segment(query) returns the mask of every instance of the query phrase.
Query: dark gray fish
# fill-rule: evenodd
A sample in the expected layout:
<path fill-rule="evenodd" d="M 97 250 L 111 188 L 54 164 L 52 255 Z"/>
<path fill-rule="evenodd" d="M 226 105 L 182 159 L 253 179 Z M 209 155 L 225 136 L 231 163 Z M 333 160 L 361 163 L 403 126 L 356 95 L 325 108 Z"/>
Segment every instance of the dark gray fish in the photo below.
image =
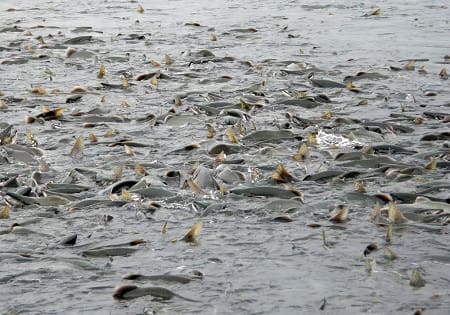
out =
<path fill-rule="evenodd" d="M 354 151 L 356 152 L 342 152 L 337 154 L 335 158 L 336 161 L 342 161 L 361 160 L 367 159 L 371 157 L 373 157 L 369 154 L 358 151 Z"/>
<path fill-rule="evenodd" d="M 377 145 L 372 145 L 372 150 L 373 148 L 374 153 L 389 154 L 413 154 L 417 153 L 416 151 L 407 149 L 403 147 L 395 145 L 387 144 L 379 144 Z"/>
<path fill-rule="evenodd" d="M 15 59 L 10 59 L 2 60 L 0 63 L 0 64 L 5 65 L 18 65 L 28 63 L 30 59 L 22 58 L 13 58 Z"/>
<path fill-rule="evenodd" d="M 316 120 L 308 119 L 294 115 L 292 117 L 292 123 L 297 126 L 302 128 L 306 128 L 311 126 L 315 126 L 319 124 L 321 122 L 320 120 Z"/>
<path fill-rule="evenodd" d="M 378 247 L 377 243 L 373 243 L 369 244 L 365 249 L 363 253 L 365 257 L 366 256 L 367 256 L 374 251 L 378 249 Z"/>
<path fill-rule="evenodd" d="M 277 141 L 288 139 L 295 139 L 299 137 L 288 130 L 260 130 L 252 133 L 242 138 L 242 141 L 262 142 L 266 142 Z"/>
<path fill-rule="evenodd" d="M 311 109 L 316 107 L 322 105 L 321 103 L 309 98 L 299 98 L 297 99 L 291 99 L 280 101 L 278 101 L 278 104 L 295 106 Z"/>
<path fill-rule="evenodd" d="M 79 45 L 91 42 L 93 41 L 93 36 L 89 35 L 83 35 L 85 36 L 81 36 L 75 37 L 65 41 L 64 44 L 67 45 Z"/>
<path fill-rule="evenodd" d="M 445 118 L 450 116 L 450 113 L 437 112 L 433 112 L 425 111 L 427 112 L 423 112 L 423 115 L 428 118 L 439 120 L 444 120 Z"/>
<path fill-rule="evenodd" d="M 361 125 L 365 126 L 367 130 L 368 129 L 373 131 L 382 130 L 388 130 L 400 133 L 412 133 L 416 130 L 414 128 L 397 124 L 395 124 L 387 122 L 364 121 L 363 122 L 362 120 Z M 378 132 L 381 133 L 381 131 Z"/>
<path fill-rule="evenodd" d="M 129 88 L 134 85 L 136 85 L 133 83 L 129 83 L 130 87 L 124 87 L 124 85 L 120 83 L 121 84 L 115 84 L 103 82 L 101 82 L 102 88 L 107 89 L 119 89 L 124 90 Z"/>
<path fill-rule="evenodd" d="M 275 199 L 270 201 L 265 205 L 263 206 L 261 210 L 268 210 L 272 212 L 277 212 L 286 213 L 294 211 L 299 209 L 303 206 L 303 202 L 301 200 L 295 199 Z"/>
<path fill-rule="evenodd" d="M 52 196 L 56 196 L 64 198 L 72 202 L 74 201 L 78 201 L 83 198 L 85 198 L 88 196 L 84 195 L 85 196 L 76 195 L 76 196 L 71 193 L 64 193 L 52 190 L 45 189 L 45 190 L 41 191 L 48 197 Z M 73 193 L 77 194 L 76 192 Z M 91 194 L 92 196 L 94 195 L 92 194 Z"/>
<path fill-rule="evenodd" d="M 192 178 L 195 183 L 201 187 L 199 188 L 214 190 L 212 191 L 218 190 L 219 186 L 214 178 L 211 170 L 201 165 L 196 168 Z"/>
<path fill-rule="evenodd" d="M 312 85 L 321 88 L 345 88 L 346 86 L 345 84 L 330 80 L 324 79 L 315 79 L 311 76 L 309 76 L 310 82 L 311 80 Z"/>
<path fill-rule="evenodd" d="M 81 253 L 83 256 L 94 257 L 101 257 L 122 256 L 128 256 L 139 250 L 138 248 L 128 247 L 107 247 L 109 248 L 98 249 L 94 249 L 86 250 Z"/>
<path fill-rule="evenodd" d="M 381 156 L 382 157 L 377 157 L 365 160 L 354 160 L 347 162 L 339 164 L 340 167 L 350 167 L 371 168 L 379 168 L 386 165 L 398 166 L 398 167 L 402 166 L 406 166 L 408 165 L 398 163 L 394 160 L 390 158 Z"/>
<path fill-rule="evenodd" d="M 41 197 L 29 197 L 25 196 L 12 192 L 7 192 L 7 196 L 8 195 L 20 201 L 26 205 L 32 205 L 37 204 L 43 206 L 53 206 L 64 205 L 71 202 L 71 201 L 63 197 L 58 196 L 54 195 L 55 196 Z"/>
<path fill-rule="evenodd" d="M 133 274 L 127 274 L 121 277 L 126 280 L 152 281 L 157 281 L 172 282 L 185 284 L 191 282 L 194 278 L 181 275 L 164 274 L 160 275 L 153 275 L 147 276 L 149 275 Z"/>
<path fill-rule="evenodd" d="M 442 140 L 446 141 L 450 140 L 450 132 L 441 132 L 443 133 L 428 134 L 423 136 L 420 140 L 421 141 L 435 141 Z"/>
<path fill-rule="evenodd" d="M 252 187 L 242 188 L 231 189 L 230 192 L 235 194 L 242 195 L 249 197 L 256 197 L 260 196 L 269 197 L 274 197 L 284 199 L 288 199 L 301 197 L 301 193 L 297 191 L 293 190 L 289 190 L 273 186 L 260 186 L 256 187 Z"/>
<path fill-rule="evenodd" d="M 238 29 L 233 29 L 229 30 L 229 32 L 246 33 L 253 33 L 257 32 L 257 29 L 253 28 L 236 28 Z"/>
<path fill-rule="evenodd" d="M 140 195 L 143 197 L 148 198 L 163 198 L 172 197 L 176 195 L 176 193 L 170 191 L 162 187 L 147 187 L 149 188 L 145 188 L 132 190 L 129 191 Z"/>
<path fill-rule="evenodd" d="M 70 210 L 82 209 L 93 206 L 97 205 L 113 207 L 120 207 L 128 203 L 128 201 L 120 200 L 110 201 L 112 200 L 106 199 L 83 199 L 83 200 L 73 203 L 70 204 L 69 207 Z"/>
<path fill-rule="evenodd" d="M 321 306 L 320 305 L 319 310 L 323 311 L 324 310 L 327 303 L 327 301 L 325 297 L 324 297 L 322 301 Z"/>
<path fill-rule="evenodd" d="M 71 235 L 64 237 L 59 243 L 60 245 L 69 246 L 75 245 L 77 238 L 78 235 L 76 234 L 71 234 Z"/>
<path fill-rule="evenodd" d="M 228 154 L 239 153 L 246 149 L 245 148 L 244 146 L 235 144 L 220 143 L 213 146 L 208 150 L 208 154 L 211 155 L 215 156 L 219 154 L 223 151 L 225 154 L 230 155 Z"/>
<path fill-rule="evenodd" d="M 16 25 L 9 27 L 5 27 L 1 29 L 0 28 L 0 33 L 11 32 L 18 32 L 22 33 L 26 31 L 25 30 Z"/>
<path fill-rule="evenodd" d="M 159 71 L 155 72 L 147 73 L 140 74 L 135 77 L 135 80 L 138 81 L 148 80 L 155 76 L 159 79 L 171 79 L 171 77 L 170 76 Z"/>
<path fill-rule="evenodd" d="M 217 176 L 217 178 L 224 182 L 228 184 L 233 184 L 233 183 L 245 181 L 245 175 L 241 172 L 233 170 L 229 168 L 224 168 Z"/>
<path fill-rule="evenodd" d="M 75 103 L 80 102 L 83 96 L 78 94 L 70 96 L 67 98 L 66 99 L 65 103 Z"/>
<path fill-rule="evenodd" d="M 170 126 L 183 127 L 189 125 L 198 125 L 202 123 L 202 120 L 201 120 L 197 117 L 191 114 L 176 114 L 174 115 L 167 115 L 163 120 L 166 124 Z M 162 120 L 162 117 L 157 118 Z"/>
<path fill-rule="evenodd" d="M 74 184 L 56 183 L 47 183 L 46 187 L 50 190 L 61 193 L 65 193 L 70 194 L 78 193 L 92 189 L 92 187 L 88 186 Z"/>
<path fill-rule="evenodd" d="M 174 297 L 178 297 L 184 300 L 192 302 L 199 302 L 199 301 L 187 298 L 179 295 L 167 289 L 160 287 L 152 287 L 140 288 L 136 286 L 132 285 L 125 285 L 117 288 L 113 294 L 113 298 L 118 300 L 127 299 L 132 299 L 148 295 L 161 299 L 166 300 L 172 299 Z"/>
<path fill-rule="evenodd" d="M 126 139 L 123 139 L 118 141 L 112 142 L 97 142 L 97 144 L 108 144 L 109 147 L 122 146 L 136 147 L 140 148 L 149 147 L 150 145 L 145 143 L 130 141 Z"/>
<path fill-rule="evenodd" d="M 0 52 L 7 51 L 18 51 L 19 49 L 14 47 L 0 46 Z"/>
<path fill-rule="evenodd" d="M 108 188 L 108 192 L 111 194 L 119 194 L 121 193 L 123 189 L 129 190 L 139 182 L 135 180 L 124 180 L 114 184 Z"/>
<path fill-rule="evenodd" d="M 326 181 L 333 178 L 341 175 L 345 173 L 344 171 L 340 170 L 329 170 L 321 172 L 314 174 L 308 175 L 303 178 L 304 181 Z"/>
<path fill-rule="evenodd" d="M 385 79 L 390 78 L 387 76 L 382 74 L 376 73 L 363 72 L 359 72 L 354 76 L 346 76 L 344 79 L 344 83 L 353 82 L 365 79 L 371 79 L 369 80 L 378 79 Z"/>
<path fill-rule="evenodd" d="M 103 115 L 84 115 L 81 117 L 81 121 L 85 123 L 119 123 L 130 122 L 130 119 L 128 118 L 116 115 L 109 115 L 111 116 Z"/>
<path fill-rule="evenodd" d="M 284 214 L 276 216 L 275 216 L 271 218 L 271 221 L 283 223 L 287 223 L 295 221 L 288 215 Z"/>

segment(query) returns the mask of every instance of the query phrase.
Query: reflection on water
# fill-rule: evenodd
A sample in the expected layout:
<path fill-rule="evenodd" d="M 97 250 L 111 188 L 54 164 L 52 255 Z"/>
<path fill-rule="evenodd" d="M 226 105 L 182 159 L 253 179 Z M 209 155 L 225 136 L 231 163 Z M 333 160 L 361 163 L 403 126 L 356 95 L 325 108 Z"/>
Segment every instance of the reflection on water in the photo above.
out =
<path fill-rule="evenodd" d="M 9 218 L 0 219 L 1 313 L 48 314 L 66 313 L 101 314 L 181 313 L 186 314 L 282 314 L 319 313 L 325 297 L 324 311 L 336 313 L 412 313 L 421 307 L 428 314 L 449 313 L 448 244 L 448 151 L 449 81 L 438 75 L 442 68 L 448 68 L 450 50 L 444 39 L 448 32 L 449 4 L 442 0 L 431 3 L 392 1 L 379 1 L 380 15 L 372 14 L 376 8 L 360 1 L 262 1 L 142 1 L 142 14 L 136 1 L 5 1 L 0 2 L 0 141 L 0 209 L 10 205 Z M 181 296 L 202 301 L 196 304 L 177 297 L 164 302 L 149 296 L 118 302 L 112 298 L 115 286 L 128 283 L 139 287 L 162 286 Z M 409 222 L 392 226 L 391 243 L 386 242 L 387 226 L 370 223 L 370 216 L 376 202 L 383 204 L 383 194 L 389 192 Z M 124 280 L 121 276 L 132 273 L 150 276 L 168 273 L 193 278 L 188 284 L 161 280 Z M 341 204 L 349 208 L 348 222 L 330 223 L 331 212 Z M 196 222 L 204 222 L 196 244 L 180 240 Z M 280 163 L 289 173 L 284 182 L 273 182 L 272 174 Z M 418 271 L 426 281 L 424 288 L 409 285 L 412 271 Z M 302 143 L 308 143 L 308 158 L 293 159 Z M 382 248 L 389 247 L 399 258 L 393 261 L 384 255 Z M 364 249 L 375 241 L 379 249 L 364 257 Z M 64 107 L 62 117 L 51 117 L 48 110 Z M 367 193 L 354 192 L 355 180 L 363 184 Z M 366 258 L 374 259 L 371 272 L 366 271 Z M 74 246 L 62 245 L 73 240 L 72 234 L 78 235 Z M 102 64 L 106 70 L 104 77 L 97 75 Z M 24 124 L 25 115 L 37 121 Z M 67 58 L 67 46 L 75 51 Z M 324 247 L 323 229 L 329 246 Z"/>

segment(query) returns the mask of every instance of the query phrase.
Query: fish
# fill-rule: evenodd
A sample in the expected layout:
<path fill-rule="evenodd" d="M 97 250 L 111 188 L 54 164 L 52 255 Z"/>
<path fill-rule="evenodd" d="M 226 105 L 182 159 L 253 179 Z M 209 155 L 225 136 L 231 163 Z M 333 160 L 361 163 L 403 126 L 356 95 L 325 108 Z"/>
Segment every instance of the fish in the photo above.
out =
<path fill-rule="evenodd" d="M 424 287 L 426 283 L 427 282 L 423 279 L 422 275 L 419 270 L 415 269 L 411 271 L 410 278 L 410 285 L 417 288 Z"/>
<path fill-rule="evenodd" d="M 146 198 L 165 198 L 172 197 L 176 195 L 177 194 L 173 192 L 168 190 L 164 187 L 149 187 L 145 188 L 133 189 L 129 191 L 132 192 Z"/>
<path fill-rule="evenodd" d="M 146 171 L 146 170 L 141 164 L 137 163 L 135 163 L 134 169 L 137 175 L 140 175 L 145 176 L 150 174 Z"/>
<path fill-rule="evenodd" d="M 291 131 L 287 130 L 259 130 L 247 135 L 242 138 L 242 141 L 263 142 L 269 142 L 285 140 L 290 139 L 301 139 L 301 136 L 298 136 L 292 133 Z"/>
<path fill-rule="evenodd" d="M 237 137 L 232 128 L 228 128 L 225 132 L 225 134 L 228 138 L 228 140 L 232 143 L 239 143 L 239 141 Z"/>
<path fill-rule="evenodd" d="M 195 182 L 190 178 L 188 178 L 187 180 L 186 178 L 186 183 L 188 187 L 189 187 L 191 191 L 197 195 L 205 195 L 205 191 Z"/>
<path fill-rule="evenodd" d="M 166 65 L 170 65 L 174 63 L 174 60 L 167 54 L 165 54 L 164 57 L 164 62 Z"/>
<path fill-rule="evenodd" d="M 329 219 L 329 221 L 331 221 L 337 223 L 341 223 L 347 221 L 348 212 L 349 212 L 348 208 L 344 205 L 339 205 Z"/>
<path fill-rule="evenodd" d="M 354 181 L 354 190 L 359 192 L 361 193 L 365 193 L 367 192 L 365 187 L 362 183 L 358 181 Z"/>
<path fill-rule="evenodd" d="M 161 229 L 161 234 L 166 234 L 167 230 L 167 223 L 168 225 L 167 220 L 163 225 Z"/>
<path fill-rule="evenodd" d="M 114 201 L 107 199 L 93 199 L 87 198 L 80 201 L 71 202 L 69 206 L 69 210 L 71 211 L 79 209 L 83 209 L 94 206 L 98 206 L 102 205 L 103 206 L 116 207 L 120 207 L 128 203 L 128 201 L 118 200 L 114 200 Z"/>
<path fill-rule="evenodd" d="M 322 88 L 346 88 L 346 85 L 342 83 L 336 82 L 331 80 L 321 79 L 314 79 L 314 74 L 313 72 L 308 75 L 308 78 L 312 84 L 314 86 Z"/>
<path fill-rule="evenodd" d="M 405 70 L 414 71 L 415 69 L 415 62 L 417 61 L 413 60 L 409 60 L 407 64 L 404 67 Z"/>
<path fill-rule="evenodd" d="M 27 205 L 33 205 L 35 204 L 43 206 L 54 206 L 65 205 L 71 202 L 69 199 L 55 195 L 50 196 L 46 197 L 29 197 L 13 192 L 7 192 L 6 194 L 18 200 L 24 204 Z"/>
<path fill-rule="evenodd" d="M 378 16 L 380 15 L 381 11 L 381 9 L 379 8 L 374 8 L 376 9 L 372 9 L 374 10 L 370 12 L 363 15 L 363 17 Z"/>
<path fill-rule="evenodd" d="M 42 118 L 45 120 L 49 120 L 60 119 L 65 109 L 64 107 L 60 107 L 55 109 L 50 109 L 47 107 L 42 107 L 42 113 L 37 115 L 36 114 L 36 118 Z"/>
<path fill-rule="evenodd" d="M 365 257 L 366 256 L 367 256 L 378 249 L 378 247 L 377 243 L 373 243 L 369 244 L 366 248 L 363 253 Z"/>
<path fill-rule="evenodd" d="M 450 204 L 449 202 L 435 201 L 423 196 L 417 196 L 413 204 L 419 207 L 423 207 L 429 209 L 442 209 L 446 211 L 450 211 Z"/>
<path fill-rule="evenodd" d="M 290 188 L 286 189 L 272 186 L 254 186 L 256 187 L 239 188 L 235 188 L 230 190 L 231 193 L 252 197 L 262 196 L 267 197 L 274 197 L 284 199 L 298 198 L 302 198 L 302 193 L 295 189 Z"/>
<path fill-rule="evenodd" d="M 280 183 L 285 183 L 293 181 L 294 179 L 290 173 L 286 170 L 282 164 L 278 164 L 278 165 L 275 171 L 272 175 L 271 177 L 275 182 Z"/>
<path fill-rule="evenodd" d="M 134 151 L 131 148 L 131 147 L 125 144 L 124 145 L 124 149 L 126 154 L 129 155 L 133 156 L 136 155 Z"/>
<path fill-rule="evenodd" d="M 344 81 L 344 83 L 352 82 L 365 79 L 385 79 L 389 78 L 388 76 L 381 74 L 373 72 L 366 72 L 360 71 L 362 72 L 358 72 L 356 75 L 352 76 L 346 76 L 343 81 Z"/>
<path fill-rule="evenodd" d="M 167 289 L 160 287 L 148 287 L 140 288 L 136 286 L 132 285 L 123 285 L 115 289 L 113 294 L 113 298 L 117 300 L 128 300 L 148 295 L 164 300 L 169 300 L 173 298 L 173 297 L 177 297 L 190 302 L 200 302 L 200 301 L 184 297 L 177 294 Z"/>
<path fill-rule="evenodd" d="M 75 245 L 77 238 L 78 235 L 76 234 L 73 234 L 69 235 L 60 240 L 58 244 L 66 246 L 70 246 Z"/>
<path fill-rule="evenodd" d="M 69 39 L 64 42 L 65 45 L 78 45 L 88 43 L 92 41 L 93 41 L 93 36 L 89 35 L 83 35 L 85 36 L 80 36 Z"/>
<path fill-rule="evenodd" d="M 303 98 L 298 98 L 282 100 L 278 102 L 279 104 L 291 106 L 295 106 L 304 108 L 308 109 L 312 109 L 322 105 L 323 104 L 317 101 L 316 100 L 316 99 L 308 97 L 301 97 Z"/>
<path fill-rule="evenodd" d="M 10 207 L 6 205 L 7 206 L 3 206 L 0 211 L 0 219 L 8 219 L 10 216 Z"/>
<path fill-rule="evenodd" d="M 41 95 L 47 94 L 47 92 L 44 88 L 40 87 L 35 87 L 37 88 L 33 88 L 31 91 L 31 93 Z"/>
<path fill-rule="evenodd" d="M 133 201 L 133 197 L 127 190 L 123 188 L 121 194 L 121 200 L 126 201 Z"/>
<path fill-rule="evenodd" d="M 67 47 L 66 51 L 65 52 L 65 56 L 66 58 L 70 58 L 76 51 L 76 49 L 72 47 Z"/>
<path fill-rule="evenodd" d="M 196 237 L 200 232 L 203 224 L 200 220 L 200 222 L 197 222 L 185 235 L 182 239 L 182 240 L 186 242 L 195 243 L 196 241 Z"/>
<path fill-rule="evenodd" d="M 221 143 L 213 145 L 209 150 L 208 148 L 208 154 L 214 156 L 222 152 L 223 152 L 228 155 L 230 155 L 234 153 L 238 153 L 244 150 L 245 148 L 244 146 L 240 145 L 232 144 Z"/>
<path fill-rule="evenodd" d="M 105 77 L 106 73 L 106 68 L 103 64 L 101 65 L 100 66 L 99 70 L 97 74 L 97 78 L 101 78 L 100 79 Z"/>
<path fill-rule="evenodd" d="M 327 301 L 325 297 L 324 297 L 322 301 L 321 306 L 320 305 L 319 310 L 323 311 L 324 310 L 327 303 Z"/>
<path fill-rule="evenodd" d="M 275 216 L 270 219 L 275 222 L 292 222 L 294 221 L 289 215 L 285 214 L 281 215 Z"/>
<path fill-rule="evenodd" d="M 68 97 L 67 97 L 65 102 L 68 103 L 77 103 L 81 101 L 83 97 L 83 95 L 77 94 L 73 95 L 72 95 Z"/>
<path fill-rule="evenodd" d="M 82 136 L 78 136 L 75 140 L 74 144 L 69 154 L 69 156 L 73 158 L 75 160 L 80 160 L 83 158 L 84 152 L 84 141 Z"/>
<path fill-rule="evenodd" d="M 388 218 L 391 223 L 396 224 L 401 224 L 405 222 L 406 222 L 406 218 L 404 216 L 392 200 L 388 204 L 389 208 L 388 209 Z"/>
<path fill-rule="evenodd" d="M 344 174 L 344 171 L 340 170 L 329 170 L 321 172 L 315 174 L 307 175 L 302 179 L 305 181 L 315 181 L 319 182 L 326 181 L 333 178 L 341 175 Z"/>
<path fill-rule="evenodd" d="M 177 283 L 186 284 L 192 281 L 194 279 L 193 278 L 182 275 L 163 274 L 161 275 L 153 275 L 147 276 L 149 275 L 133 274 L 127 274 L 122 276 L 122 279 L 127 280 L 151 281 L 157 281 L 172 282 Z"/>
<path fill-rule="evenodd" d="M 0 131 L 0 145 L 3 145 L 8 143 L 10 141 L 7 139 L 10 139 L 12 135 L 13 125 L 9 125 L 8 123 L 7 127 Z"/>
<path fill-rule="evenodd" d="M 21 150 L 21 148 L 17 148 L 20 150 L 16 150 L 10 147 L 5 147 L 5 151 L 8 157 L 12 158 L 16 161 L 21 162 L 28 165 L 32 165 L 37 163 L 38 161 L 36 157 L 33 153 L 28 150 Z"/>
<path fill-rule="evenodd" d="M 390 223 L 388 226 L 387 224 L 386 237 L 385 235 L 385 240 L 387 243 L 391 243 L 392 239 L 392 226 Z"/>
<path fill-rule="evenodd" d="M 81 86 L 74 86 L 71 91 L 71 93 L 86 93 L 87 91 L 86 89 Z"/>
<path fill-rule="evenodd" d="M 301 161 L 305 161 L 303 160 L 309 159 L 310 154 L 309 151 L 307 143 L 303 143 L 300 147 L 298 151 L 293 157 L 294 160 L 298 162 Z"/>
<path fill-rule="evenodd" d="M 88 136 L 91 143 L 97 143 L 98 141 L 98 140 L 97 136 L 93 133 L 89 133 L 89 135 Z"/>
<path fill-rule="evenodd" d="M 110 247 L 112 248 L 94 249 L 86 250 L 81 252 L 82 256 L 91 257 L 103 257 L 122 256 L 128 256 L 134 253 L 139 250 L 139 249 L 131 247 Z"/>

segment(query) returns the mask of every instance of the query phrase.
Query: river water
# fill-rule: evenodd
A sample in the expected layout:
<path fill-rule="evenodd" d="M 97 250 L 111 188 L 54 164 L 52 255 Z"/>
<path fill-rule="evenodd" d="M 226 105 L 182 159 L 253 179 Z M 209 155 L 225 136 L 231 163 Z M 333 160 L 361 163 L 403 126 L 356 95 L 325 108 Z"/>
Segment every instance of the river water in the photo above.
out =
<path fill-rule="evenodd" d="M 0 308 L 2 314 L 355 314 L 412 314 L 420 308 L 425 315 L 450 313 L 449 198 L 449 81 L 442 69 L 450 70 L 450 11 L 448 1 L 379 1 L 375 4 L 361 1 L 137 1 L 0 1 L 0 131 L 12 126 L 0 146 L 0 208 L 10 207 L 9 217 L 0 220 Z M 391 242 L 385 240 L 387 225 L 371 223 L 371 213 L 376 203 L 385 204 L 377 194 L 390 194 L 407 219 L 392 226 Z M 150 295 L 117 301 L 112 296 L 116 287 L 126 284 L 163 287 L 198 303 L 177 297 L 163 301 Z M 124 274 L 158 275 L 171 274 L 189 277 L 190 283 L 121 279 Z M 111 187 L 125 179 L 156 190 L 145 193 L 129 189 L 132 200 L 122 194 L 110 195 Z M 32 200 L 60 193 L 62 204 L 22 203 L 9 194 L 26 190 Z M 293 176 L 289 187 L 270 178 L 280 163 Z M 343 205 L 350 210 L 346 222 L 329 222 L 333 209 Z M 204 223 L 195 243 L 183 242 L 183 237 L 196 222 Z M 42 106 L 65 109 L 61 117 L 42 117 Z M 309 145 L 309 157 L 299 161 L 292 158 L 303 142 Z M 410 285 L 411 272 L 418 271 L 426 281 L 424 286 Z M 77 234 L 75 246 L 58 244 L 66 236 Z M 118 252 L 93 256 L 88 250 L 112 248 Z M 364 250 L 370 243 L 378 243 L 378 249 L 364 257 Z M 382 253 L 387 246 L 399 257 L 393 261 Z M 226 154 L 224 161 L 216 158 L 221 142 Z M 79 185 L 80 191 L 63 190 L 62 184 Z M 365 184 L 365 193 L 355 191 L 355 181 Z M 76 138 L 83 139 L 84 147 L 73 148 Z M 78 202 L 94 199 L 103 201 L 93 205 Z M 302 193 L 303 203 L 298 200 L 292 190 Z M 106 70 L 105 76 L 97 76 L 102 64 Z M 25 123 L 25 116 L 37 118 L 33 123 Z M 263 187 L 267 190 L 254 193 L 250 189 Z M 137 163 L 146 173 L 134 171 Z M 147 205 L 154 200 L 160 208 Z M 215 133 L 208 136 L 208 125 Z"/>

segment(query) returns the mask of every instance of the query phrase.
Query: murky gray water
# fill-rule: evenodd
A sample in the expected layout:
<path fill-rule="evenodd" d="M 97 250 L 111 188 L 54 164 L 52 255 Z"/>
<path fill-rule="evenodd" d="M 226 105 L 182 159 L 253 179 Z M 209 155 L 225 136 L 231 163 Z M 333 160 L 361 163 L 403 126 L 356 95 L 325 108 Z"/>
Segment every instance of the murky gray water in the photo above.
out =
<path fill-rule="evenodd" d="M 371 15 L 377 7 L 361 1 L 142 1 L 143 12 L 139 14 L 137 1 L 4 1 L 0 1 L 0 112 L 1 149 L 0 162 L 0 209 L 10 205 L 9 218 L 0 219 L 0 307 L 3 314 L 276 314 L 342 313 L 411 314 L 422 307 L 424 314 L 446 314 L 450 313 L 449 198 L 449 81 L 441 69 L 450 70 L 449 10 L 447 1 L 379 1 L 380 15 Z M 387 226 L 369 221 L 376 201 L 384 206 L 377 193 L 389 193 L 408 221 L 392 225 L 391 243 L 385 241 Z M 164 301 L 149 295 L 125 301 L 113 300 L 114 288 L 125 283 L 141 287 L 160 286 L 199 303 L 177 297 Z M 125 180 L 138 181 L 146 192 L 127 187 L 134 201 L 106 202 L 111 199 L 127 199 L 127 195 L 110 196 L 111 184 Z M 168 273 L 193 278 L 189 283 L 148 280 L 124 280 L 121 276 L 132 273 L 150 276 Z M 286 186 L 270 178 L 280 162 L 294 179 Z M 330 222 L 331 211 L 341 204 L 349 208 L 348 220 L 343 223 Z M 195 244 L 180 240 L 200 220 L 204 224 Z M 66 109 L 59 119 L 39 118 L 43 106 Z M 411 271 L 418 270 L 426 282 L 424 287 L 410 286 Z M 292 159 L 303 142 L 308 144 L 310 156 L 303 161 Z M 57 244 L 70 234 L 78 234 L 75 246 Z M 60 205 L 42 205 L 45 197 L 58 195 Z M 375 241 L 380 249 L 364 257 L 364 248 Z M 114 251 L 96 258 L 89 250 L 110 248 Z M 84 151 L 71 151 L 77 137 L 84 140 Z M 382 254 L 386 246 L 399 256 L 391 261 Z M 355 192 L 355 181 L 365 184 L 366 193 Z M 19 202 L 14 192 L 34 198 Z M 156 201 L 162 207 L 149 210 L 148 201 Z M 107 69 L 104 78 L 97 77 L 101 64 Z M 222 162 L 215 159 L 222 149 L 227 153 Z M 100 202 L 86 206 L 79 202 L 96 199 Z M 136 163 L 145 168 L 145 174 L 135 172 Z M 25 115 L 37 118 L 34 123 L 25 123 Z M 304 203 L 299 202 L 293 190 L 301 192 Z M 46 89 L 43 95 L 31 92 L 38 87 Z M 75 53 L 67 58 L 67 47 L 75 48 Z M 146 241 L 131 247 L 128 243 L 136 240 Z M 152 73 L 143 80 L 136 80 L 138 75 Z M 86 91 L 71 92 L 78 85 Z M 208 126 L 216 132 L 208 138 Z M 353 91 L 344 84 L 353 81 Z M 113 172 L 122 166 L 122 176 Z M 323 230 L 329 245 L 324 247 Z M 266 129 L 276 133 L 257 134 Z M 167 233 L 160 232 L 167 221 Z M 343 87 L 327 87 L 338 82 Z M 370 272 L 365 267 L 375 261 Z"/>

